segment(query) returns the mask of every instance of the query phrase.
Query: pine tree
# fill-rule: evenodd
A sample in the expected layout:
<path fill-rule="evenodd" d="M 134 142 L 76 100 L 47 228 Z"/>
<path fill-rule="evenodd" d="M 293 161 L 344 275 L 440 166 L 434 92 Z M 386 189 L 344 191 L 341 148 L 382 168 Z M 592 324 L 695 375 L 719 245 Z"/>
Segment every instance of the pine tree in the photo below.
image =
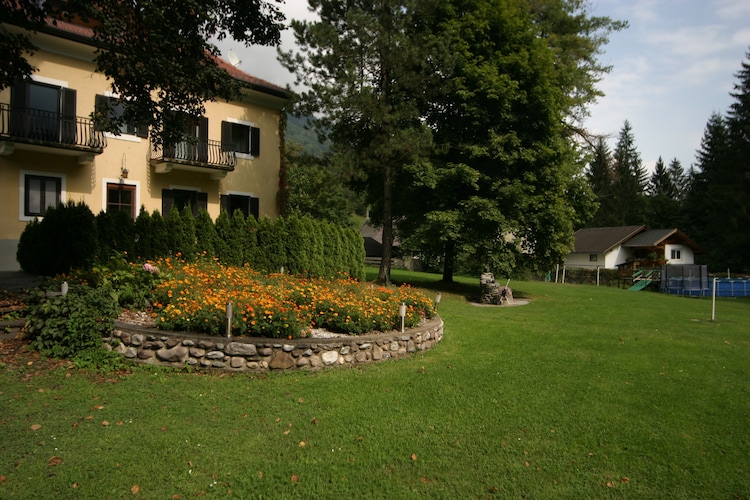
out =
<path fill-rule="evenodd" d="M 626 120 L 619 134 L 613 157 L 615 177 L 613 185 L 613 193 L 616 209 L 613 214 L 613 225 L 629 225 L 645 223 L 645 189 L 647 181 L 647 174 L 636 146 L 633 131 L 630 123 Z"/>
<path fill-rule="evenodd" d="M 612 163 L 613 162 L 611 153 L 604 137 L 599 136 L 592 148 L 592 159 L 589 163 L 586 172 L 587 179 L 599 205 L 596 214 L 587 224 L 588 227 L 599 227 L 613 225 L 611 218 L 616 209 L 613 194 L 614 173 Z"/>

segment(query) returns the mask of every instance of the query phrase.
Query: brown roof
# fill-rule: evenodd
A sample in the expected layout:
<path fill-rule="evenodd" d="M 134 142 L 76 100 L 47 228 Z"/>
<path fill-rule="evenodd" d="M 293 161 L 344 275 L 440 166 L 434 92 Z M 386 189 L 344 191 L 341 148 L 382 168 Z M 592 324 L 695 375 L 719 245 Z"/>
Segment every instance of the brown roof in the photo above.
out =
<path fill-rule="evenodd" d="M 578 230 L 574 234 L 575 241 L 574 248 L 574 253 L 605 253 L 622 244 L 632 238 L 639 233 L 645 230 L 645 226 L 641 225 L 635 225 L 631 226 L 587 228 Z"/>
<path fill-rule="evenodd" d="M 623 244 L 626 247 L 652 248 L 660 245 L 667 239 L 672 237 L 699 252 L 704 251 L 686 235 L 678 229 L 674 228 L 672 229 L 657 229 L 645 231 L 638 234 Z"/>
<path fill-rule="evenodd" d="M 284 98 L 291 98 L 291 93 L 284 88 L 249 74 L 241 70 L 219 57 L 215 57 L 218 66 L 226 71 L 231 76 L 235 79 L 248 85 L 251 89 Z M 60 20 L 54 20 L 49 17 L 46 21 L 48 27 L 46 31 L 59 36 L 61 35 L 67 38 L 71 38 L 83 43 L 92 43 L 93 33 L 92 28 Z"/>

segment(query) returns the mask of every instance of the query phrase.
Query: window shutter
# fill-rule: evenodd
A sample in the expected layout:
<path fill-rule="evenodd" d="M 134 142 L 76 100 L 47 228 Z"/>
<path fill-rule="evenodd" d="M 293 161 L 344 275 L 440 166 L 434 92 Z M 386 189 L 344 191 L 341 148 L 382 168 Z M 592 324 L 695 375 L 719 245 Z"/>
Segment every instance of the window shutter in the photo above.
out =
<path fill-rule="evenodd" d="M 76 122 L 76 91 L 68 88 L 61 88 L 61 141 L 64 143 L 75 144 L 77 131 Z"/>
<path fill-rule="evenodd" d="M 260 129 L 256 127 L 250 127 L 250 136 L 251 148 L 250 153 L 254 156 L 260 156 Z"/>
<path fill-rule="evenodd" d="M 208 140 L 208 118 L 204 116 L 200 116 L 198 123 L 198 137 L 199 141 L 203 142 Z"/>
<path fill-rule="evenodd" d="M 173 190 L 167 189 L 162 189 L 162 216 L 167 217 L 174 204 L 174 194 Z"/>
<path fill-rule="evenodd" d="M 221 127 L 221 135 L 222 151 L 231 151 L 235 149 L 233 144 L 232 137 L 232 127 L 231 123 L 222 120 Z"/>
<path fill-rule="evenodd" d="M 23 130 L 28 130 L 28 122 L 25 126 L 24 122 L 28 120 L 28 116 L 23 109 L 17 108 L 27 108 L 28 82 L 19 79 L 12 87 L 11 92 L 11 105 L 12 107 L 9 126 L 11 135 L 25 135 Z"/>
<path fill-rule="evenodd" d="M 220 195 L 220 210 L 225 212 L 230 215 L 230 210 L 231 206 L 230 201 L 230 196 L 228 195 Z"/>
<path fill-rule="evenodd" d="M 259 198 L 254 197 L 250 197 L 250 204 L 249 202 L 250 208 L 249 212 L 257 221 L 259 218 Z"/>

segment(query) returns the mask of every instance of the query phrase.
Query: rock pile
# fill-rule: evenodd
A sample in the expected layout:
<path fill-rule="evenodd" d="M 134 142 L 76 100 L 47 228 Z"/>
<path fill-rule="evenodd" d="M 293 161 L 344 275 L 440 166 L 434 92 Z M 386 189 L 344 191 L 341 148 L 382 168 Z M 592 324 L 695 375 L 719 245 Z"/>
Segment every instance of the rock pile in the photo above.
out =
<path fill-rule="evenodd" d="M 496 283 L 494 273 L 486 272 L 480 276 L 480 302 L 484 304 L 489 304 L 502 305 L 503 302 L 509 303 L 513 301 L 512 291 L 510 287 Z"/>

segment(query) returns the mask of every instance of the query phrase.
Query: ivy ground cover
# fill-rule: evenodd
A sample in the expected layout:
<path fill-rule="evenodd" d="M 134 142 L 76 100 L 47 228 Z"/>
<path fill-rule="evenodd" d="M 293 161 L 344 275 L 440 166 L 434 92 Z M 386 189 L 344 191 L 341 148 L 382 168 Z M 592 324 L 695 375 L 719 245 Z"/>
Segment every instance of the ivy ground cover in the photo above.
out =
<path fill-rule="evenodd" d="M 154 313 L 157 326 L 164 329 L 197 331 L 213 334 L 225 333 L 227 317 L 227 304 L 232 303 L 232 330 L 234 335 L 281 338 L 296 338 L 308 335 L 313 328 L 322 328 L 330 331 L 351 334 L 361 334 L 373 331 L 388 331 L 401 327 L 400 304 L 406 305 L 405 327 L 413 327 L 436 314 L 432 301 L 414 288 L 407 285 L 396 288 L 371 285 L 342 276 L 330 278 L 314 278 L 281 274 L 263 275 L 246 266 L 239 268 L 226 267 L 213 260 L 191 263 L 170 259 L 165 259 L 148 265 L 159 269 L 164 280 L 155 289 Z"/>

